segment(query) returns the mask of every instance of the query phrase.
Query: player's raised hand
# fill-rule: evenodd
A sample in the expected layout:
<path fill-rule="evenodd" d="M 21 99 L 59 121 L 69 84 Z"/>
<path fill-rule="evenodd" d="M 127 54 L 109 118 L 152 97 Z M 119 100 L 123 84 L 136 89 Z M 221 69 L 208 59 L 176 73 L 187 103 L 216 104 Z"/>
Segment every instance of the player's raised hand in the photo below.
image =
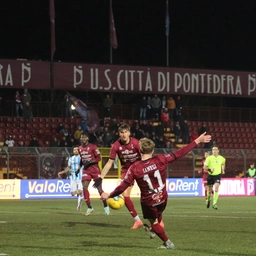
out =
<path fill-rule="evenodd" d="M 60 178 L 62 173 L 63 172 L 58 172 L 58 177 Z"/>
<path fill-rule="evenodd" d="M 211 135 L 207 135 L 205 131 L 204 133 L 199 136 L 195 141 L 197 144 L 202 143 L 207 143 L 211 141 Z"/>

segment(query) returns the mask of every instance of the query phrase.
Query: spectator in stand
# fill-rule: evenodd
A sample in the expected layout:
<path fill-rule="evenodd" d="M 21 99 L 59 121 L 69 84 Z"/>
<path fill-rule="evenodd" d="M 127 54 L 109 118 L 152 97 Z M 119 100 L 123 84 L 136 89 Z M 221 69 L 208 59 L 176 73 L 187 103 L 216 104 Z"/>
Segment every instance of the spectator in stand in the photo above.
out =
<path fill-rule="evenodd" d="M 169 139 L 166 143 L 166 148 L 171 149 L 169 148 L 173 148 L 173 145 L 171 141 Z"/>
<path fill-rule="evenodd" d="M 50 147 L 59 147 L 59 140 L 58 142 L 57 137 L 54 137 L 52 141 L 50 143 Z"/>
<path fill-rule="evenodd" d="M 60 133 L 64 128 L 64 125 L 61 123 L 57 126 L 56 131 L 59 135 Z"/>
<path fill-rule="evenodd" d="M 179 122 L 178 123 L 177 121 L 173 127 L 173 132 L 175 136 L 175 143 L 178 144 L 179 142 L 179 140 L 181 136 L 181 128 Z"/>
<path fill-rule="evenodd" d="M 104 118 L 111 117 L 111 106 L 113 105 L 113 101 L 108 94 L 107 96 L 106 94 L 106 98 L 105 98 L 103 103 L 104 107 Z"/>
<path fill-rule="evenodd" d="M 28 88 L 27 90 L 25 87 L 24 92 L 22 96 L 22 100 L 23 108 L 25 106 L 28 101 L 30 104 L 31 100 L 31 96 L 29 92 L 28 93 Z"/>
<path fill-rule="evenodd" d="M 16 109 L 16 113 L 17 117 L 22 116 L 23 112 L 22 98 L 21 95 L 20 96 L 18 89 L 16 92 L 15 99 Z"/>
<path fill-rule="evenodd" d="M 139 104 L 140 111 L 139 118 L 141 120 L 145 120 L 146 118 L 146 114 L 148 103 L 146 97 L 147 96 L 143 96 L 143 97 Z"/>
<path fill-rule="evenodd" d="M 67 93 L 64 97 L 65 103 L 65 117 L 67 118 L 71 118 L 72 116 L 72 108 L 71 110 L 72 101 L 70 99 L 68 94 Z"/>
<path fill-rule="evenodd" d="M 161 114 L 161 121 L 165 129 L 166 128 L 167 128 L 169 124 L 170 118 L 169 120 L 169 115 L 168 110 L 166 107 L 163 112 Z"/>
<path fill-rule="evenodd" d="M 32 109 L 30 103 L 31 102 L 26 102 L 24 106 L 23 107 L 23 115 L 25 123 L 29 123 L 30 121 L 31 116 L 32 118 Z"/>
<path fill-rule="evenodd" d="M 163 96 L 161 102 L 161 112 L 163 112 L 167 107 L 167 103 L 166 96 Z"/>
<path fill-rule="evenodd" d="M 165 142 L 163 137 L 161 135 L 161 138 L 160 136 L 158 140 L 157 138 L 156 144 L 156 148 L 166 148 L 166 142 Z"/>
<path fill-rule="evenodd" d="M 10 134 L 8 138 L 5 142 L 5 145 L 8 147 L 14 147 L 15 143 L 15 142 Z"/>
<path fill-rule="evenodd" d="M 145 137 L 145 135 L 144 131 L 140 129 L 139 123 L 136 123 L 136 125 L 134 129 L 132 130 L 132 134 L 133 133 L 135 138 L 139 140 L 140 139 L 144 137 Z"/>
<path fill-rule="evenodd" d="M 68 142 L 69 147 L 73 147 L 77 145 L 77 143 L 73 137 L 70 137 L 69 141 Z"/>
<path fill-rule="evenodd" d="M 167 101 L 167 106 L 170 120 L 173 120 L 174 118 L 174 116 L 176 108 L 176 104 L 174 99 L 170 96 L 168 100 Z"/>
<path fill-rule="evenodd" d="M 184 121 L 181 125 L 182 141 L 183 144 L 188 144 L 189 142 L 189 126 L 186 119 L 185 121 L 184 119 Z"/>
<path fill-rule="evenodd" d="M 155 127 L 154 125 L 154 129 L 156 137 L 159 137 L 157 138 L 162 137 L 164 136 L 164 124 L 163 126 L 162 122 L 158 122 L 158 123 Z"/>
<path fill-rule="evenodd" d="M 99 147 L 104 147 L 104 143 L 103 138 L 100 134 L 100 137 L 99 135 L 96 142 L 96 146 Z"/>
<path fill-rule="evenodd" d="M 152 113 L 151 102 L 151 98 L 149 95 L 147 98 L 147 109 L 146 113 L 147 119 L 152 119 Z"/>
<path fill-rule="evenodd" d="M 153 98 L 152 98 L 150 102 L 152 110 L 153 120 L 158 121 L 159 119 L 159 112 L 161 105 L 161 101 L 159 97 L 158 97 L 156 93 Z"/>
<path fill-rule="evenodd" d="M 181 100 L 181 96 L 177 96 L 176 103 L 176 115 L 179 115 L 177 114 L 182 113 L 183 103 L 182 98 Z"/>
<path fill-rule="evenodd" d="M 78 127 L 74 134 L 74 138 L 77 144 L 80 144 L 80 139 L 81 135 L 83 132 L 82 128 L 80 127 L 82 126 L 78 126 Z"/>
<path fill-rule="evenodd" d="M 105 148 L 106 147 L 110 147 L 110 144 L 113 139 L 113 138 L 110 132 L 108 132 L 104 135 L 103 139 Z"/>
<path fill-rule="evenodd" d="M 62 127 L 64 128 L 60 130 L 59 134 L 66 137 L 67 141 L 69 142 L 71 137 L 72 137 L 68 130 L 65 126 Z"/>
<path fill-rule="evenodd" d="M 199 130 L 198 134 L 199 136 L 205 132 L 207 132 L 207 128 L 205 123 L 203 123 Z"/>
<path fill-rule="evenodd" d="M 19 147 L 24 147 L 25 145 L 26 144 L 22 141 L 19 141 L 18 144 Z"/>
<path fill-rule="evenodd" d="M 36 136 L 33 136 L 29 144 L 29 147 L 39 147 L 39 143 Z"/>
<path fill-rule="evenodd" d="M 176 114 L 175 121 L 178 121 L 180 124 L 181 127 L 184 122 L 184 118 L 181 112 L 180 113 L 179 112 L 177 116 Z"/>
<path fill-rule="evenodd" d="M 82 120 L 80 125 L 83 132 L 88 132 L 88 128 L 86 123 L 85 120 Z"/>
<path fill-rule="evenodd" d="M 69 147 L 69 142 L 66 137 L 67 136 L 63 136 L 61 141 L 60 142 L 60 147 Z"/>

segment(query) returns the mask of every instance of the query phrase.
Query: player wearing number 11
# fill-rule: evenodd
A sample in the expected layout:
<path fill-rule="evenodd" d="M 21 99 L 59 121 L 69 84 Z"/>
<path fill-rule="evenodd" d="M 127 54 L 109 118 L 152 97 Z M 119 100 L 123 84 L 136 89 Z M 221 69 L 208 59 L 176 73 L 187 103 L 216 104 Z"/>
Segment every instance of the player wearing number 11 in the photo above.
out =
<path fill-rule="evenodd" d="M 167 204 L 168 194 L 166 190 L 166 169 L 168 165 L 177 159 L 185 155 L 198 145 L 196 144 L 210 142 L 211 136 L 204 133 L 195 140 L 186 146 L 174 152 L 167 154 L 161 154 L 153 156 L 155 143 L 148 138 L 144 138 L 139 141 L 141 156 L 141 160 L 136 162 L 131 165 L 119 186 L 109 194 L 105 192 L 101 194 L 102 199 L 107 199 L 110 197 L 114 197 L 120 194 L 136 180 L 141 192 L 141 206 L 144 219 L 148 219 L 151 225 L 151 227 L 145 224 L 145 228 L 152 239 L 155 234 L 164 242 L 158 249 L 174 249 L 174 244 L 169 239 L 165 232 L 164 227 L 161 226 L 162 214 L 165 209 Z"/>

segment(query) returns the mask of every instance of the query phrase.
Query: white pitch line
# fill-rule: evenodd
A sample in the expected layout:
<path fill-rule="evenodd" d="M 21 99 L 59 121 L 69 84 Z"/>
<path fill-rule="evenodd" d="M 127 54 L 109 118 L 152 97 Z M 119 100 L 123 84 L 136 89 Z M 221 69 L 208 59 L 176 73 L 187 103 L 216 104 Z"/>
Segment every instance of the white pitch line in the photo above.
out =
<path fill-rule="evenodd" d="M 6 223 L 8 222 L 6 221 L 0 221 L 1 224 Z M 1 255 L 1 254 L 0 253 L 0 255 Z"/>
<path fill-rule="evenodd" d="M 241 216 L 224 216 L 208 215 L 193 215 L 195 216 L 191 215 L 170 215 L 173 217 L 190 218 L 211 218 L 215 217 L 213 218 L 228 219 L 255 219 L 256 217 L 248 216 L 249 217 Z M 165 214 L 164 216 L 166 216 Z"/>

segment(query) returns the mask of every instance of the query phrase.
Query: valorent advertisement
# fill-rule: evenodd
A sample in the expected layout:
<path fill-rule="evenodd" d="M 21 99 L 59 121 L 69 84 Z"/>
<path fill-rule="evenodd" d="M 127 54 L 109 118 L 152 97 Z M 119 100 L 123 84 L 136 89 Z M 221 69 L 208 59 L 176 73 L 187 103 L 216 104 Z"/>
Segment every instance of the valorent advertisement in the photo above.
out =
<path fill-rule="evenodd" d="M 0 180 L 0 199 L 27 199 L 71 198 L 70 189 L 70 180 L 66 179 L 23 180 L 13 179 Z M 166 186 L 169 197 L 178 197 L 183 196 L 185 197 L 204 196 L 204 187 L 202 179 L 192 178 L 185 179 L 166 179 Z M 219 195 L 224 196 L 252 196 L 256 195 L 255 187 L 256 180 L 243 178 L 238 179 L 236 178 L 223 178 L 221 181 L 221 185 L 219 189 Z M 105 192 L 110 192 L 120 183 L 120 179 L 105 179 L 103 182 L 103 188 Z M 92 198 L 99 198 L 98 190 L 92 187 L 93 181 L 88 189 Z M 131 197 L 140 197 L 140 190 L 136 183 L 133 187 Z"/>

